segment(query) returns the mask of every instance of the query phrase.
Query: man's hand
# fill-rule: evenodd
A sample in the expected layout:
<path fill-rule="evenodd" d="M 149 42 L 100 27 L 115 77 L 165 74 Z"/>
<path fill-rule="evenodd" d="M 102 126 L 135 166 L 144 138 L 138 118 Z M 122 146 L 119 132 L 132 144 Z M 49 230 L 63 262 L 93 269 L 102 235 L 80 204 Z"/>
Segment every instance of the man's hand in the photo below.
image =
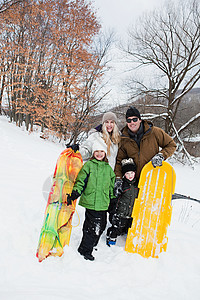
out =
<path fill-rule="evenodd" d="M 164 159 L 164 155 L 163 157 L 162 153 L 159 153 L 157 154 L 153 157 L 151 161 L 154 168 L 160 166 L 162 166 L 162 163 Z"/>

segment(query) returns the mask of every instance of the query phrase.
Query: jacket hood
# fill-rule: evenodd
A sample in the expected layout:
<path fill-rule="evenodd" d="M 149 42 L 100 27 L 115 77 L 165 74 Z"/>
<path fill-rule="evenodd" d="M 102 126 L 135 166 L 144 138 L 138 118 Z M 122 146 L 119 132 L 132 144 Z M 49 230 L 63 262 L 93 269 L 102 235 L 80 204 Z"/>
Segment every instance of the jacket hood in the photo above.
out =
<path fill-rule="evenodd" d="M 96 151 L 100 150 L 105 152 L 106 156 L 107 154 L 107 146 L 103 139 L 101 139 L 94 141 L 94 142 L 92 146 L 92 154 Z"/>
<path fill-rule="evenodd" d="M 89 130 L 88 135 L 90 135 L 97 132 L 102 132 L 102 124 L 101 124 L 96 127 Z"/>

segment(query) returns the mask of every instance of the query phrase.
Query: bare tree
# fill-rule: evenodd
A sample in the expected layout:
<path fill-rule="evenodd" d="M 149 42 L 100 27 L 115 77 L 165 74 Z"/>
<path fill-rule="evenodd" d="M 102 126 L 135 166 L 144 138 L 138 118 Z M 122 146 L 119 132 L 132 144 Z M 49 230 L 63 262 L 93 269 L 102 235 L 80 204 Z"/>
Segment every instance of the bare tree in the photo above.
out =
<path fill-rule="evenodd" d="M 0 70 L 1 76 L 0 83 L 1 81 L 0 88 L 0 114 L 2 113 L 1 108 L 2 101 L 3 95 L 5 84 L 5 67 L 3 63 L 2 62 L 4 61 L 4 57 L 1 56 L 0 61 Z M 23 1 L 24 0 L 2 0 L 4 1 L 0 1 L 0 14 L 5 12 L 6 11 L 11 7 L 14 5 L 19 3 Z"/>
<path fill-rule="evenodd" d="M 72 0 L 68 1 L 62 0 L 38 1 L 24 0 L 19 5 L 13 7 L 1 14 L 0 43 L 0 108 L 3 96 L 8 107 L 10 119 L 20 126 L 25 122 L 26 128 L 32 130 L 34 125 L 39 125 L 44 136 L 53 131 L 58 136 L 75 143 L 80 132 L 86 130 L 89 126 L 89 122 L 97 109 L 98 105 L 108 92 L 103 89 L 103 80 L 104 74 L 108 67 L 108 61 L 107 54 L 111 45 L 113 37 L 112 33 L 106 36 L 100 33 L 100 25 L 93 11 L 93 7 L 84 0 Z"/>
<path fill-rule="evenodd" d="M 0 13 L 3 13 L 4 12 L 14 5 L 18 3 L 24 1 L 22 0 L 3 0 L 5 1 L 1 1 L 0 4 Z"/>
<path fill-rule="evenodd" d="M 135 63 L 134 68 L 145 68 L 152 65 L 151 79 L 157 83 L 153 85 L 145 83 L 144 76 L 142 80 L 131 77 L 131 83 L 129 80 L 129 87 L 131 88 L 132 98 L 139 95 L 141 96 L 148 95 L 159 98 L 162 104 L 164 103 L 165 110 L 162 116 L 165 121 L 165 131 L 172 135 L 174 133 L 178 140 L 180 141 L 179 133 L 183 128 L 178 131 L 174 124 L 175 118 L 181 101 L 186 94 L 193 88 L 200 78 L 200 6 L 198 0 L 181 1 L 177 4 L 170 2 L 166 3 L 162 9 L 154 11 L 144 16 L 138 21 L 136 26 L 129 31 L 129 40 L 127 48 L 125 50 L 130 60 Z M 199 113 L 191 119 L 193 123 L 195 118 L 199 118 Z"/>
<path fill-rule="evenodd" d="M 81 139 L 80 131 L 87 131 L 88 128 L 90 128 L 90 121 L 100 103 L 110 92 L 107 88 L 107 82 L 102 78 L 109 69 L 109 57 L 110 49 L 113 43 L 114 39 L 114 32 L 106 33 L 101 32 L 96 38 L 92 46 L 91 52 L 96 61 L 96 63 L 91 67 L 86 69 L 84 78 L 83 83 L 84 88 L 80 95 L 79 94 L 75 102 L 80 104 L 73 107 L 73 115 L 75 116 L 75 120 L 70 125 L 70 129 L 71 135 L 69 141 L 69 143 L 75 142 Z"/>

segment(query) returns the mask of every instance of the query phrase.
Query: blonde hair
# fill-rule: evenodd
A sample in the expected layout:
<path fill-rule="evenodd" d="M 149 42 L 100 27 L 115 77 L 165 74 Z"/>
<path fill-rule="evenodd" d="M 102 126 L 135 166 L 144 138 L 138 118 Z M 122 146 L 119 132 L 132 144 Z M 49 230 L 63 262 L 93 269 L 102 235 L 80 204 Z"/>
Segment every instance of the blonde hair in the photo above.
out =
<path fill-rule="evenodd" d="M 102 129 L 103 139 L 107 146 L 107 153 L 109 157 L 110 153 L 110 149 L 112 142 L 115 144 L 119 144 L 120 140 L 120 133 L 118 128 L 115 122 L 114 121 L 114 126 L 112 131 L 111 133 L 107 133 L 109 132 L 107 131 L 105 121 L 102 126 Z"/>

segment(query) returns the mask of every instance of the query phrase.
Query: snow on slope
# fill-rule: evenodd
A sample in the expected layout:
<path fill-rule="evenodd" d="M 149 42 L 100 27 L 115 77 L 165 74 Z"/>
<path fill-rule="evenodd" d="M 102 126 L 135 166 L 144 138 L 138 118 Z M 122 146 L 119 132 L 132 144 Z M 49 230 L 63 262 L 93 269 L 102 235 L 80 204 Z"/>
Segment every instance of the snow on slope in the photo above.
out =
<path fill-rule="evenodd" d="M 0 258 L 0 299 L 7 300 L 29 299 L 34 300 L 50 300 L 67 299 L 74 300 L 111 299 L 122 300 L 126 299 L 141 300 L 191 300 L 199 300 L 200 291 L 200 204 L 190 201 L 174 200 L 172 221 L 168 233 L 169 240 L 167 252 L 160 255 L 159 259 L 145 259 L 136 254 L 132 254 L 124 252 L 125 237 L 119 237 L 117 245 L 110 248 L 105 245 L 105 233 L 101 238 L 98 247 L 94 254 L 96 258 L 95 262 L 86 261 L 78 254 L 77 249 L 80 242 L 82 225 L 84 217 L 84 209 L 77 205 L 77 210 L 80 217 L 80 225 L 73 228 L 70 245 L 65 247 L 65 252 L 62 258 L 49 257 L 40 264 L 35 256 L 40 232 L 43 221 L 46 204 L 47 192 L 57 159 L 64 147 L 38 138 L 38 134 L 30 134 L 12 124 L 4 117 L 0 117 L 0 184 L 1 198 L 0 221 L 1 235 Z M 187 166 L 183 166 L 176 163 L 174 165 L 177 176 L 176 192 L 199 198 L 199 189 L 200 165 L 196 165 L 194 170 Z M 73 221 L 75 227 L 78 223 L 78 217 L 75 213 Z"/>

